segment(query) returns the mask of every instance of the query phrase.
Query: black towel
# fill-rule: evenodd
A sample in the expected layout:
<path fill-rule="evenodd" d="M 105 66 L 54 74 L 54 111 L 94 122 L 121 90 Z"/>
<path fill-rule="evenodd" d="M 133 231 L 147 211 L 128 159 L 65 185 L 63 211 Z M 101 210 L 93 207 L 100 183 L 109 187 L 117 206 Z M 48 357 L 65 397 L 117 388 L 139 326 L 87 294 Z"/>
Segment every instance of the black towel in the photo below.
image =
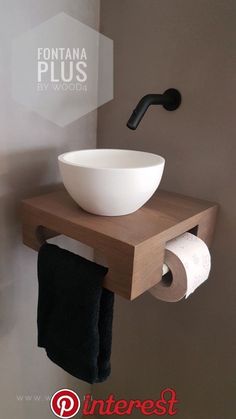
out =
<path fill-rule="evenodd" d="M 38 304 L 38 346 L 45 348 L 48 356 L 52 361 L 74 376 L 90 383 L 96 383 L 104 381 L 110 374 L 110 364 L 114 294 L 107 290 L 102 288 L 102 281 L 108 269 L 52 244 L 46 244 L 39 249 L 38 263 L 39 297 Z"/>

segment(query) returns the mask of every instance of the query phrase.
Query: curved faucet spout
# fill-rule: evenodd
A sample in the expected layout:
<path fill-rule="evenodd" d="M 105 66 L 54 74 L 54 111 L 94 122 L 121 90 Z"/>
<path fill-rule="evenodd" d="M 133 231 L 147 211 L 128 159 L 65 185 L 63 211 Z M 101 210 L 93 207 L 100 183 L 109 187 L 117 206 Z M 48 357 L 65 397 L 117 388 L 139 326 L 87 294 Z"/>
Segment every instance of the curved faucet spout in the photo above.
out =
<path fill-rule="evenodd" d="M 167 110 L 172 111 L 176 109 L 180 106 L 181 100 L 181 95 L 178 90 L 174 89 L 168 89 L 162 94 L 148 94 L 143 97 L 139 102 L 128 121 L 127 125 L 130 129 L 135 130 L 138 126 L 145 113 L 150 105 L 161 105 Z"/>

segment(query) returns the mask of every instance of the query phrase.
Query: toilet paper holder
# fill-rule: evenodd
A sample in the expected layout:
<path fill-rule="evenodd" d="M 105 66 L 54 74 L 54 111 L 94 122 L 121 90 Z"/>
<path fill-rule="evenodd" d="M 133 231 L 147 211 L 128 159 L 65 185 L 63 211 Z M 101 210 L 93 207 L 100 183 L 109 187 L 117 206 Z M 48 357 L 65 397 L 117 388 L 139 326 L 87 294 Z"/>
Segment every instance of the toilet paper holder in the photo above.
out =
<path fill-rule="evenodd" d="M 47 194 L 23 200 L 22 208 L 23 243 L 37 251 L 45 240 L 63 234 L 93 248 L 96 254 L 102 255 L 109 269 L 104 281 L 104 287 L 127 299 L 132 300 L 153 287 L 162 280 L 163 268 L 166 242 L 186 232 L 191 232 L 201 238 L 209 247 L 212 243 L 218 206 L 217 204 L 165 191 L 160 190 L 139 210 L 132 214 L 120 217 L 103 217 L 90 214 L 78 207 L 70 197 L 64 189 Z"/>

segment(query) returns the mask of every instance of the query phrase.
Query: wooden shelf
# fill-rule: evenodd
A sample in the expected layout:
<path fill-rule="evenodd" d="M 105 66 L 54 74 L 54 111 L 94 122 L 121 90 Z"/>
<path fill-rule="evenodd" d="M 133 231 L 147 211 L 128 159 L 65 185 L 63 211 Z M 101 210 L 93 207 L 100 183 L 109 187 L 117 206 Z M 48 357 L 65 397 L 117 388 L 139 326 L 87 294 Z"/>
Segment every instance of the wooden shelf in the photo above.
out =
<path fill-rule="evenodd" d="M 209 202 L 184 196 L 170 192 L 159 190 L 146 205 L 136 212 L 127 216 L 111 217 L 96 216 L 83 211 L 70 197 L 64 189 L 52 193 L 24 200 L 22 209 L 23 227 L 23 243 L 37 251 L 45 239 L 61 234 L 68 236 L 93 248 L 105 257 L 109 271 L 104 281 L 104 287 L 130 300 L 134 299 L 158 283 L 162 277 L 162 270 L 166 242 L 187 231 L 191 231 L 202 239 L 210 246 L 212 241 L 217 211 L 217 205 Z"/>

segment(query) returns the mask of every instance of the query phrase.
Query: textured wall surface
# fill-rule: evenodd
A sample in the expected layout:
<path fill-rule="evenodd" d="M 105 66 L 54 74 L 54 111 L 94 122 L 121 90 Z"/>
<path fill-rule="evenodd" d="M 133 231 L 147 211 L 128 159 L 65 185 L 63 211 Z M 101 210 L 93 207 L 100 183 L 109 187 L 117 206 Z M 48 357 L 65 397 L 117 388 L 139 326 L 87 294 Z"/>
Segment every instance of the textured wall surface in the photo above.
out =
<path fill-rule="evenodd" d="M 99 110 L 98 137 L 99 147 L 130 148 L 158 153 L 166 158 L 166 166 L 162 184 L 162 188 L 218 202 L 221 207 L 212 255 L 213 267 L 210 279 L 189 299 L 176 304 L 170 304 L 157 301 L 148 293 L 131 303 L 117 297 L 112 362 L 113 366 L 112 377 L 106 383 L 95 387 L 95 395 L 103 397 L 112 392 L 118 397 L 135 398 L 157 398 L 162 388 L 172 385 L 177 391 L 181 419 L 234 419 L 236 408 L 235 392 L 236 348 L 235 320 L 236 316 L 235 247 L 236 209 L 235 186 L 236 131 L 235 114 L 236 62 L 236 3 L 230 0 L 178 0 L 101 0 L 101 31 L 114 40 L 115 64 L 115 99 Z M 126 123 L 140 96 L 150 92 L 162 93 L 168 87 L 177 87 L 183 94 L 183 103 L 178 111 L 170 113 L 161 108 L 151 107 L 137 130 L 133 132 L 126 128 Z M 141 417 L 136 413 L 134 417 Z"/>
<path fill-rule="evenodd" d="M 49 408 L 49 401 L 44 399 L 62 387 L 74 387 L 81 396 L 84 391 L 89 391 L 90 387 L 85 383 L 75 380 L 48 360 L 43 349 L 37 349 L 36 329 L 37 279 L 36 271 L 37 253 L 22 245 L 20 226 L 19 203 L 22 198 L 32 196 L 50 189 L 60 180 L 57 165 L 57 155 L 71 149 L 96 147 L 96 111 L 62 129 L 26 108 L 14 102 L 11 95 L 11 40 L 43 21 L 63 11 L 96 29 L 99 24 L 99 0 L 42 0 L 38 2 L 25 0 L 0 0 L 0 88 L 1 92 L 0 99 L 0 413 L 0 417 L 23 419 L 38 419 L 54 417 Z M 61 243 L 64 247 L 77 249 L 77 245 L 61 239 Z M 91 250 L 80 247 L 80 253 L 91 257 Z M 34 400 L 34 396 L 42 398 L 38 401 Z"/>

